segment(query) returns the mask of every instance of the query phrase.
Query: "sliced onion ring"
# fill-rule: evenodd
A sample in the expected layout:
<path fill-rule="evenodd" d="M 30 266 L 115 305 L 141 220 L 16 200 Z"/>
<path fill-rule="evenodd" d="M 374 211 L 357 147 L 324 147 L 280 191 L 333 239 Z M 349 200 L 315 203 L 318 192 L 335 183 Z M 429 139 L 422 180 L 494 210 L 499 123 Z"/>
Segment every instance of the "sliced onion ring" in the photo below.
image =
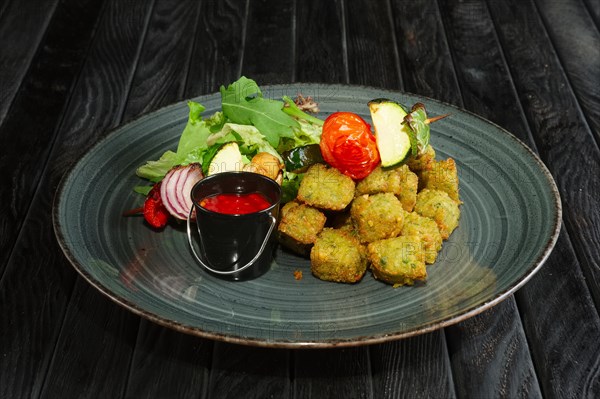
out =
<path fill-rule="evenodd" d="M 186 220 L 188 216 L 189 211 L 193 205 L 190 193 L 194 185 L 204 177 L 201 167 L 197 162 L 186 166 L 177 166 L 171 169 L 166 175 L 162 181 L 160 194 L 162 202 L 169 213 L 176 218 L 182 220 Z"/>

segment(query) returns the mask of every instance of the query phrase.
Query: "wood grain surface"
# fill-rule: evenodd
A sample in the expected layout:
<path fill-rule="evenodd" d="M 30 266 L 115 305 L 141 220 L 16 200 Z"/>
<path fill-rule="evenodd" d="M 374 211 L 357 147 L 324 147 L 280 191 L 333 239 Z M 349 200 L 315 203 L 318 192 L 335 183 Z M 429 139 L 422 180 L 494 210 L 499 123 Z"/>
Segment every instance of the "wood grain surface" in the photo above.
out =
<path fill-rule="evenodd" d="M 61 115 L 81 67 L 98 19 L 100 3 L 91 1 L 72 1 L 59 4 L 40 45 L 41 49 L 21 83 L 20 89 L 14 97 L 12 109 L 0 126 L 0 146 L 3 150 L 0 160 L 0 172 L 10 189 L 0 191 L 0 277 L 5 268 L 26 214 L 38 185 L 51 149 L 55 142 L 56 132 L 61 121 Z M 22 17 L 20 12 L 15 14 L 6 14 L 5 19 Z M 0 67 L 0 74 L 9 72 L 10 68 Z M 0 83 L 10 79 L 5 75 L 0 78 Z M 64 41 L 69 41 L 69 46 L 64 46 Z M 14 147 L 14 151 L 7 150 Z"/>
<path fill-rule="evenodd" d="M 294 29 L 296 18 L 294 2 L 284 2 L 276 0 L 261 0 L 257 1 L 250 1 L 248 11 L 248 20 L 245 32 L 245 40 L 241 74 L 250 77 L 261 84 L 289 83 L 293 81 L 295 64 L 295 33 Z"/>
<path fill-rule="evenodd" d="M 196 397 L 315 398 L 488 398 L 505 397 L 592 398 L 600 397 L 600 155 L 599 144 L 600 5 L 588 0 L 503 0 L 441 0 L 423 3 L 398 0 L 279 1 L 73 0 L 0 1 L 0 172 L 7 182 L 0 191 L 0 398 Z M 244 74 L 263 84 L 299 81 L 359 84 L 406 91 L 439 99 L 465 108 L 502 125 L 538 153 L 556 180 L 562 197 L 564 227 L 554 250 L 542 269 L 518 292 L 490 310 L 443 330 L 389 343 L 345 349 L 294 350 L 247 347 L 188 336 L 143 320 L 113 303 L 76 275 L 56 243 L 51 221 L 52 199 L 61 177 L 83 153 L 115 126 L 168 104 L 214 91 Z"/>
<path fill-rule="evenodd" d="M 216 2 L 212 1 L 200 2 L 200 9 L 190 68 L 190 75 L 186 84 L 186 96 L 192 97 L 202 94 L 217 92 L 220 86 L 236 80 L 239 76 L 241 71 L 244 45 L 244 34 L 246 27 L 248 1 L 225 0 Z"/>
<path fill-rule="evenodd" d="M 29 2 L 7 1 L 0 7 L 0 36 L 3 40 L 2 55 L 0 59 L 0 123 L 4 119 L 18 90 L 41 41 L 59 0 L 40 2 Z"/>
<path fill-rule="evenodd" d="M 584 117 L 597 140 L 600 140 L 600 49 L 597 45 L 600 41 L 600 33 L 586 7 L 582 7 L 582 3 L 576 2 L 560 2 L 544 0 L 536 0 L 536 5 L 549 36 L 567 76 L 568 82 L 575 95 L 580 106 L 584 112 Z M 583 58 L 587 58 L 585 63 L 579 62 Z M 565 20 L 569 20 L 569 24 L 563 24 Z M 576 36 L 576 40 L 571 39 Z"/>
<path fill-rule="evenodd" d="M 348 83 L 348 59 L 344 48 L 346 44 L 345 38 L 346 34 L 346 28 L 343 11 L 344 3 L 340 0 L 325 2 L 317 0 L 296 1 L 296 54 L 295 81 L 302 82 Z"/>

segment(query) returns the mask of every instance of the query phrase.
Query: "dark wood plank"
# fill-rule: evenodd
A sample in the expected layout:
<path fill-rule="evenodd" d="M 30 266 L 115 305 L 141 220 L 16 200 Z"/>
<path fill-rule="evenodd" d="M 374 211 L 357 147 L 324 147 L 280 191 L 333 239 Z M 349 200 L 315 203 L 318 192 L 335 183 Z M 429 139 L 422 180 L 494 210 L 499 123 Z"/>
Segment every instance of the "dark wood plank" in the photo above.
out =
<path fill-rule="evenodd" d="M 99 15 L 100 3 L 93 1 L 67 1 L 60 4 L 47 30 L 46 35 L 16 98 L 11 112 L 0 129 L 1 148 L 0 170 L 11 182 L 12 190 L 2 190 L 1 229 L 0 305 L 0 350 L 2 357 L 0 364 L 0 397 L 22 397 L 37 396 L 41 388 L 46 368 L 49 363 L 75 276 L 73 269 L 66 266 L 54 237 L 50 216 L 53 186 L 46 183 L 42 190 L 42 198 L 38 197 L 27 220 L 28 227 L 21 231 L 20 226 L 32 201 L 38 177 L 42 175 L 55 130 L 61 119 L 62 111 L 83 59 Z M 21 244 L 12 249 L 20 233 Z M 60 171 L 54 175 L 54 185 L 60 177 Z"/>
<path fill-rule="evenodd" d="M 5 0 L 0 3 L 0 21 L 2 21 L 2 17 L 3 17 L 5 11 L 8 7 L 11 2 L 12 1 L 6 0 Z"/>
<path fill-rule="evenodd" d="M 584 278 L 566 232 L 563 230 L 551 257 L 540 271 L 516 295 L 535 364 L 538 377 L 545 397 L 550 398 L 574 397 L 579 398 L 595 398 L 600 397 L 600 322 L 590 294 L 583 282 Z"/>
<path fill-rule="evenodd" d="M 584 113 L 585 117 L 597 139 L 600 141 L 600 33 L 582 0 L 577 1 L 561 2 L 542 0 L 536 0 L 537 8 L 541 16 L 567 76 L 570 84 Z"/>
<path fill-rule="evenodd" d="M 189 70 L 197 24 L 200 2 L 195 1 L 189 2 L 173 0 L 157 0 L 138 64 L 128 99 L 124 117 L 125 121 L 171 103 L 182 100 L 184 96 L 186 80 Z M 197 40 L 204 40 L 201 36 Z"/>
<path fill-rule="evenodd" d="M 451 0 L 440 0 L 440 12 L 445 25 L 462 97 L 464 107 L 473 112 L 499 124 L 519 137 L 528 137 L 528 130 L 522 119 L 513 117 L 520 114 L 520 106 L 515 98 L 508 69 L 502 57 L 495 32 L 495 28 L 491 20 L 485 2 L 478 0 L 469 0 L 462 2 Z"/>
<path fill-rule="evenodd" d="M 135 350 L 131 365 L 127 389 L 125 394 L 125 398 L 200 398 L 207 396 L 209 372 L 211 366 L 213 342 L 184 334 L 154 324 L 148 321 L 142 321 L 137 339 L 135 343 Z"/>
<path fill-rule="evenodd" d="M 596 27 L 600 29 L 600 3 L 596 1 L 590 0 L 583 0 L 594 21 L 596 25 Z"/>
<path fill-rule="evenodd" d="M 223 0 L 225 1 L 205 1 L 201 3 L 197 32 L 190 69 L 190 75 L 186 87 L 186 96 L 191 97 L 218 91 L 220 85 L 225 85 L 239 79 L 244 46 L 244 35 L 247 17 L 247 1 Z"/>
<path fill-rule="evenodd" d="M 446 343 L 445 336 L 441 331 L 380 345 L 374 345 L 370 347 L 370 353 L 372 372 L 374 398 L 452 398 L 456 397 Z"/>
<path fill-rule="evenodd" d="M 109 378 L 98 378 L 91 382 L 81 378 L 82 382 L 92 386 L 89 390 L 93 396 L 99 392 L 108 396 L 106 389 L 110 389 L 111 394 L 125 392 L 126 397 L 160 397 L 167 395 L 195 396 L 206 387 L 207 370 L 212 348 L 212 342 L 182 335 L 145 321 L 139 324 L 139 319 L 93 291 L 87 290 L 88 284 L 79 280 L 75 290 L 75 299 L 79 292 L 83 301 L 90 303 L 90 307 L 67 312 L 65 327 L 80 333 L 90 328 L 90 322 L 81 321 L 80 313 L 94 312 L 94 324 L 108 326 L 99 330 L 95 341 L 76 340 L 72 344 L 67 333 L 60 336 L 57 353 L 62 355 L 54 362 L 50 371 L 51 380 L 56 381 L 86 373 L 95 368 L 105 368 L 113 370 L 110 387 L 93 385 L 102 383 Z M 149 106 L 159 106 L 179 97 L 185 82 L 190 55 L 190 51 L 178 51 L 173 48 L 184 43 L 171 41 L 172 37 L 189 36 L 189 48 L 192 43 L 194 32 L 193 13 L 188 17 L 189 23 L 185 24 L 181 18 L 186 14 L 171 1 L 161 1 L 153 8 L 141 3 L 123 5 L 130 8 L 115 10 L 115 15 L 136 15 L 140 18 L 137 22 L 121 21 L 120 25 L 128 25 L 129 36 L 121 35 L 119 43 L 131 44 L 128 64 L 132 72 L 136 65 L 154 65 L 154 70 L 149 67 L 136 71 L 131 84 L 132 89 L 147 84 L 145 96 L 154 97 Z M 122 120 L 131 119 L 138 112 L 148 110 L 148 106 L 139 95 L 130 96 Z M 97 365 L 104 360 L 93 361 L 99 353 L 107 353 L 119 366 Z M 58 392 L 58 388 L 49 382 L 44 392 L 52 396 Z M 171 26 L 168 37 L 158 34 L 164 26 Z M 166 63 L 171 63 L 167 77 L 160 73 Z M 146 45 L 138 60 L 137 53 L 143 38 Z M 111 328 L 110 321 L 123 318 L 122 323 Z M 113 52 L 116 56 L 121 51 L 127 51 L 127 47 L 116 47 Z M 171 45 L 157 43 L 157 35 L 168 41 Z M 109 20 L 107 26 L 119 24 L 119 20 Z M 123 99 L 125 99 L 129 87 L 123 87 Z M 145 17 L 153 10 L 152 19 Z M 156 53 L 157 45 L 163 50 Z M 149 32 L 145 36 L 146 24 Z M 94 60 L 93 65 L 102 64 Z M 85 348 L 77 347 L 86 344 Z"/>
<path fill-rule="evenodd" d="M 506 396 L 516 392 L 532 390 L 534 394 L 539 392 L 525 338 L 513 298 L 509 298 L 506 302 L 485 313 L 467 321 L 446 329 L 453 375 L 441 378 L 451 382 L 439 385 L 437 396 L 455 395 L 451 387 L 456 387 L 456 394 L 476 397 L 497 392 L 504 392 Z M 406 91 L 433 97 L 463 107 L 462 86 L 459 86 L 444 28 L 440 20 L 440 12 L 435 4 L 426 5 L 415 3 L 408 4 L 393 2 L 396 31 Z M 520 343 L 511 354 L 490 350 L 490 355 L 486 364 L 475 364 L 483 345 L 499 350 L 515 339 Z M 433 359 L 438 358 L 437 366 L 430 365 L 429 373 L 451 373 L 444 370 L 440 364 L 445 359 L 439 354 L 434 354 Z M 435 348 L 437 343 L 446 340 L 438 337 L 428 344 Z M 499 323 L 509 321 L 507 328 L 501 329 L 496 328 Z"/>
<path fill-rule="evenodd" d="M 311 1 L 313 2 L 298 2 L 296 6 L 296 79 L 300 81 L 333 82 L 348 82 L 347 45 L 345 28 L 346 24 L 345 5 L 342 1 L 328 2 Z M 293 352 L 293 385 L 294 397 L 322 397 L 367 398 L 373 396 L 369 354 L 368 348 L 364 347 L 357 348 L 303 351 L 297 350 Z M 360 39 L 356 36 L 355 42 Z"/>
<path fill-rule="evenodd" d="M 447 329 L 447 334 L 450 345 L 450 356 L 452 361 L 457 397 L 472 397 L 535 398 L 542 397 L 537 376 L 531 364 L 531 359 L 527 342 L 514 300 L 507 300 L 498 305 L 499 309 L 490 310 L 460 323 L 460 327 Z"/>
<path fill-rule="evenodd" d="M 207 398 L 285 398 L 290 397 L 291 381 L 289 373 L 290 367 L 290 350 L 281 349 L 257 348 L 230 344 L 217 341 L 214 346 L 213 360 L 211 369 L 210 382 Z"/>
<path fill-rule="evenodd" d="M 250 2 L 249 6 L 241 74 L 256 80 L 259 85 L 281 83 L 288 83 L 293 80 L 294 60 L 294 32 L 293 28 L 294 14 L 294 2 L 284 2 L 277 0 L 259 0 Z"/>
<path fill-rule="evenodd" d="M 344 49 L 346 34 L 342 0 L 328 1 L 311 0 L 313 1 L 298 1 L 296 5 L 296 56 L 295 81 L 308 82 L 348 83 L 348 62 L 347 55 Z"/>
<path fill-rule="evenodd" d="M 576 255 L 570 242 L 588 238 L 576 236 L 587 232 L 578 230 L 568 233 L 563 229 L 552 255 L 540 271 L 517 295 L 518 302 L 544 393 L 547 397 L 594 397 L 599 395 L 598 360 L 600 356 L 600 342 L 594 338 L 600 336 L 598 315 L 580 267 L 581 258 Z M 513 77 L 528 120 L 536 120 L 534 134 L 541 151 L 545 151 L 558 136 L 573 138 L 586 132 L 571 129 L 582 125 L 578 122 L 573 123 L 572 113 L 563 111 L 576 106 L 572 93 L 561 91 L 558 97 L 555 89 L 566 84 L 561 66 L 552 51 L 541 20 L 531 18 L 536 9 L 532 2 L 508 1 L 502 3 L 490 2 L 490 11 L 496 23 L 507 61 L 513 66 Z M 541 121 L 547 118 L 557 119 L 557 115 L 566 115 L 565 124 L 551 124 L 550 137 L 544 136 L 547 128 Z M 588 160 L 579 161 L 580 155 L 571 157 L 573 175 L 579 175 L 578 169 L 591 167 Z M 593 213 L 597 209 L 583 203 L 576 205 L 585 207 L 578 212 Z M 524 36 L 539 45 L 533 46 L 523 41 Z M 578 191 L 577 184 L 563 190 Z M 551 83 L 548 76 L 554 76 Z M 547 166 L 553 166 L 546 160 Z"/>
<path fill-rule="evenodd" d="M 457 395 L 470 397 L 491 396 L 512 397 L 516 395 L 539 397 L 541 394 L 528 346 L 514 298 L 510 297 L 492 309 L 464 322 L 446 329 L 457 391 Z M 515 117 L 519 112 L 519 106 L 512 89 L 508 69 L 504 61 L 486 5 L 480 1 L 441 1 L 440 13 L 443 17 L 464 104 L 466 108 L 498 123 L 522 137 L 527 138 L 529 134 L 527 127 L 522 118 Z"/>
<path fill-rule="evenodd" d="M 371 376 L 369 352 L 364 347 L 351 348 L 316 350 L 297 350 L 293 352 L 293 357 L 295 370 L 293 383 L 294 397 L 301 398 L 315 397 L 324 398 L 373 398 L 373 380 Z"/>
<path fill-rule="evenodd" d="M 444 29 L 436 2 L 410 2 L 393 0 L 391 5 L 392 15 L 402 74 L 404 90 L 457 105 L 462 105 L 462 99 Z"/>
<path fill-rule="evenodd" d="M 0 305 L 0 316 L 9 318 L 3 326 L 19 322 L 22 328 L 8 330 L 2 342 L 13 342 L 5 356 L 12 360 L 2 365 L 11 364 L 28 383 L 16 388 L 25 391 L 17 396 L 36 396 L 43 391 L 42 384 L 50 357 L 54 354 L 51 368 L 45 381 L 49 383 L 46 387 L 50 392 L 56 387 L 52 384 L 57 376 L 81 375 L 83 364 L 72 360 L 85 356 L 88 376 L 93 376 L 93 369 L 121 368 L 123 381 L 113 380 L 113 393 L 119 395 L 122 391 L 127 370 L 128 361 L 123 364 L 101 355 L 105 350 L 114 355 L 113 349 L 118 348 L 120 336 L 127 336 L 123 330 L 130 327 L 129 323 L 116 323 L 118 333 L 102 329 L 103 339 L 96 346 L 70 341 L 66 335 L 57 338 L 63 322 L 69 332 L 77 332 L 76 336 L 84 338 L 88 330 L 96 327 L 83 317 L 76 306 L 66 307 L 74 283 L 74 273 L 58 249 L 50 220 L 52 199 L 57 183 L 70 164 L 111 127 L 116 125 L 121 117 L 125 98 L 130 83 L 140 37 L 145 27 L 148 4 L 142 1 L 113 4 L 106 8 L 96 36 L 64 117 L 55 148 L 50 155 L 49 167 L 44 171 L 40 186 L 0 286 L 3 299 Z M 87 394 L 93 396 L 93 392 L 80 393 L 76 385 L 61 386 L 61 395 L 74 397 Z M 116 311 L 107 316 L 124 320 L 128 317 Z M 10 380 L 12 373 L 3 369 L 2 376 Z M 13 382 L 1 386 L 14 389 Z M 66 350 L 72 345 L 76 347 L 73 351 Z M 135 322 L 133 331 L 138 330 Z"/>
<path fill-rule="evenodd" d="M 43 1 L 29 0 L 8 2 L 3 10 L 2 17 L 0 21 L 0 68 L 0 123 L 3 120 L 29 66 L 36 52 L 59 0 Z"/>
<path fill-rule="evenodd" d="M 42 397 L 74 397 L 81 398 L 120 397 L 124 390 L 131 354 L 136 341 L 138 318 L 128 311 L 116 311 L 116 306 L 83 279 L 78 278 L 67 311 L 65 320 L 42 392 Z"/>
<path fill-rule="evenodd" d="M 57 127 L 60 122 L 63 109 L 73 86 L 89 45 L 99 13 L 101 2 L 93 1 L 63 2 L 57 9 L 38 52 L 14 99 L 11 111 L 0 126 L 0 146 L 2 153 L 0 160 L 0 173 L 10 184 L 11 190 L 0 190 L 0 272 L 1 277 L 7 263 L 29 205 L 34 194 L 54 140 Z"/>
<path fill-rule="evenodd" d="M 354 84 L 358 84 L 395 89 L 401 89 L 400 67 L 391 14 L 391 9 L 387 2 L 362 1 L 345 1 L 347 33 L 347 50 L 349 81 Z"/>

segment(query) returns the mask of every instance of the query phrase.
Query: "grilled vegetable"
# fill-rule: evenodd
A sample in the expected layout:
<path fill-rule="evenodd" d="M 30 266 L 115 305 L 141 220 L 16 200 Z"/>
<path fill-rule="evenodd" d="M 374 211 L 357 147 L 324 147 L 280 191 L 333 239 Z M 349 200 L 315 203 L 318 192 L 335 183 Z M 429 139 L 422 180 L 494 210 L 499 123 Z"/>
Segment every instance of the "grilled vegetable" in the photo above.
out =
<path fill-rule="evenodd" d="M 337 112 L 330 115 L 326 120 L 323 126 L 320 147 L 323 158 L 327 163 L 353 179 L 359 180 L 365 177 L 379 165 L 380 157 L 375 139 L 371 132 L 370 126 L 359 115 L 349 112 Z"/>
<path fill-rule="evenodd" d="M 297 147 L 283 153 L 282 157 L 284 161 L 285 167 L 288 172 L 297 173 L 304 173 L 311 166 L 317 163 L 322 163 L 324 162 L 319 144 L 304 145 L 306 146 Z"/>
<path fill-rule="evenodd" d="M 144 203 L 143 210 L 143 216 L 147 223 L 156 228 L 163 228 L 168 222 L 169 213 L 162 202 L 160 194 L 160 189 L 161 183 L 156 183 L 149 193 Z"/>
<path fill-rule="evenodd" d="M 381 163 L 383 167 L 390 167 L 398 165 L 405 161 L 412 152 L 413 148 L 413 142 L 416 147 L 416 141 L 410 137 L 414 135 L 410 127 L 403 123 L 407 113 L 399 103 L 386 99 L 377 99 L 369 102 L 368 104 L 374 126 L 377 145 L 381 159 Z"/>

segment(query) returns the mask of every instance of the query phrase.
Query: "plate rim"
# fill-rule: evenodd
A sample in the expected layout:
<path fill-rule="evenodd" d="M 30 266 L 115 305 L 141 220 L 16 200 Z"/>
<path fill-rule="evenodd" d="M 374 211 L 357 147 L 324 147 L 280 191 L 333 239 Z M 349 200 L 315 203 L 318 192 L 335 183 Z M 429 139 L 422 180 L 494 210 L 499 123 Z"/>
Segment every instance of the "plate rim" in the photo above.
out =
<path fill-rule="evenodd" d="M 367 336 L 343 339 L 307 340 L 270 340 L 212 332 L 157 315 L 114 293 L 90 275 L 72 253 L 61 230 L 59 215 L 59 206 L 65 190 L 75 168 L 113 136 L 119 134 L 125 127 L 181 107 L 189 101 L 203 102 L 201 100 L 216 97 L 220 92 L 205 94 L 172 103 L 135 117 L 107 131 L 101 138 L 66 167 L 55 192 L 52 203 L 52 224 L 57 241 L 65 257 L 80 276 L 105 296 L 114 302 L 135 314 L 155 323 L 180 332 L 208 339 L 230 343 L 261 347 L 294 349 L 303 348 L 319 348 L 352 347 L 382 343 L 411 337 L 427 333 L 456 324 L 479 314 L 493 307 L 503 301 L 527 283 L 542 267 L 550 255 L 559 237 L 562 226 L 562 203 L 559 190 L 552 175 L 537 153 L 512 133 L 499 125 L 472 112 L 452 104 L 429 97 L 405 91 L 363 85 L 347 84 L 334 84 L 315 82 L 304 82 L 267 85 L 259 86 L 264 93 L 274 90 L 317 86 L 332 89 L 375 91 L 382 94 L 401 95 L 418 98 L 427 103 L 434 103 L 470 116 L 486 124 L 491 125 L 511 139 L 531 157 L 542 173 L 550 190 L 555 208 L 552 232 L 540 255 L 525 272 L 522 277 L 488 301 L 476 305 L 471 309 L 457 315 L 416 327 L 407 331 L 389 334 L 371 334 Z"/>

